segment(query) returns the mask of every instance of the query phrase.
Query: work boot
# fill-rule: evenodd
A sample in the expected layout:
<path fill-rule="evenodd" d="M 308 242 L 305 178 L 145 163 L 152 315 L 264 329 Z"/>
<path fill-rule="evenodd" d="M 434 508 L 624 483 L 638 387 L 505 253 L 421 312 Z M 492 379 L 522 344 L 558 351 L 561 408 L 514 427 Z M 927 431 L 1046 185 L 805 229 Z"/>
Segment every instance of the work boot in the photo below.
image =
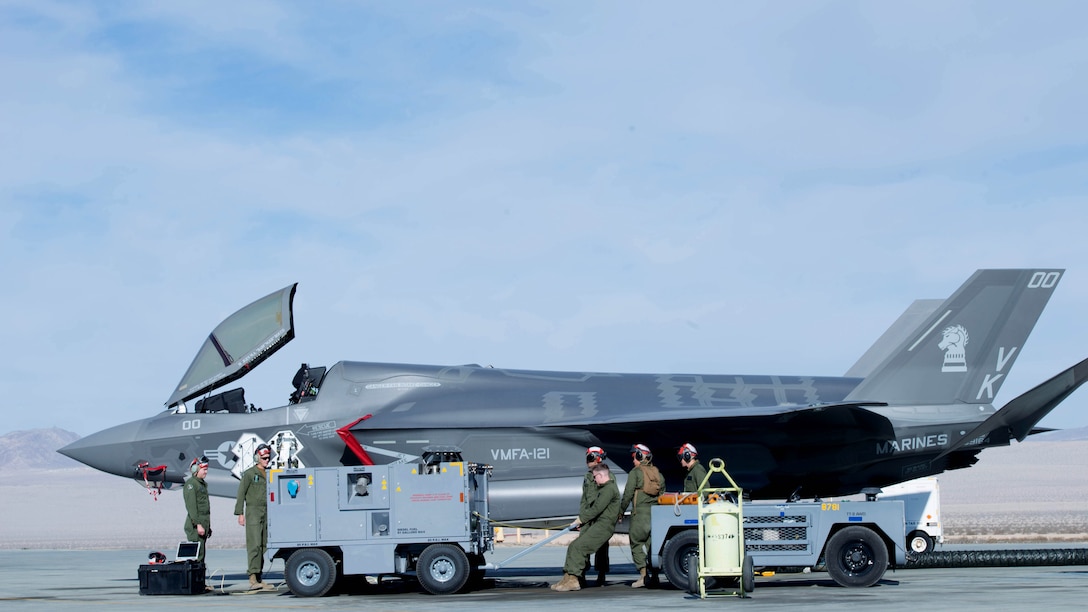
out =
<path fill-rule="evenodd" d="M 255 574 L 249 574 L 249 590 L 257 590 L 262 588 L 262 584 L 259 580 L 258 576 Z"/>
<path fill-rule="evenodd" d="M 577 576 L 568 574 L 564 574 L 563 579 L 555 586 L 555 590 L 559 592 L 574 591 L 580 590 L 581 588 L 578 582 Z"/>
<path fill-rule="evenodd" d="M 276 587 L 270 583 L 263 582 L 263 573 L 256 573 L 256 587 L 265 590 L 276 590 Z"/>
<path fill-rule="evenodd" d="M 633 588 L 643 588 L 645 585 L 645 581 L 647 572 L 646 568 L 639 568 L 640 578 L 630 585 Z"/>
<path fill-rule="evenodd" d="M 572 579 L 574 584 L 578 584 L 578 577 L 570 574 L 565 574 L 552 586 L 552 590 L 559 590 L 559 586 L 565 586 L 569 584 Z M 567 589 L 561 589 L 564 590 L 569 590 Z"/>

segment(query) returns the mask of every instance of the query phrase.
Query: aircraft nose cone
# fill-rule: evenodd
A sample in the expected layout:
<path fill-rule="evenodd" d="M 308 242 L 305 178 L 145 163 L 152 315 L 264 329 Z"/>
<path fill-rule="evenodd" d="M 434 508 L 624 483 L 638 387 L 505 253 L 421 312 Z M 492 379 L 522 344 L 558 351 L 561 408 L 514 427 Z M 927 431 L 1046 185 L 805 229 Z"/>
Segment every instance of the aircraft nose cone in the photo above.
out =
<path fill-rule="evenodd" d="M 130 457 L 132 445 L 140 428 L 140 422 L 132 422 L 104 430 L 82 438 L 58 450 L 58 452 L 98 470 L 125 477 L 132 477 L 133 467 Z"/>

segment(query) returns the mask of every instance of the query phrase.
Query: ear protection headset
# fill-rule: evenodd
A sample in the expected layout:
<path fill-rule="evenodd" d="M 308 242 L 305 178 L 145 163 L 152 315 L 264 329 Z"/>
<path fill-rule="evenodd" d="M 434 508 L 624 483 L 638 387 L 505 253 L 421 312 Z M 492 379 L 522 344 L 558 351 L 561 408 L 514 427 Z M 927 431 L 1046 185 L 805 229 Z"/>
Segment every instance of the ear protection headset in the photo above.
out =
<path fill-rule="evenodd" d="M 190 468 L 191 475 L 195 476 L 199 470 L 203 467 L 207 467 L 209 464 L 208 460 L 206 456 L 201 456 L 201 457 L 193 459 L 191 463 Z"/>
<path fill-rule="evenodd" d="M 641 463 L 641 462 L 653 456 L 652 455 L 649 448 L 642 444 L 636 444 L 631 447 L 632 456 Z"/>
<path fill-rule="evenodd" d="M 693 445 L 689 443 L 685 443 L 678 451 L 678 459 L 682 461 L 690 461 L 697 457 L 698 453 Z"/>
<path fill-rule="evenodd" d="M 600 460 L 604 461 L 607 457 L 605 452 L 602 448 L 597 446 L 594 446 L 587 449 L 586 454 L 586 462 L 588 463 Z"/>
<path fill-rule="evenodd" d="M 271 453 L 270 447 L 267 444 L 263 443 L 256 447 L 254 454 L 254 462 L 258 461 L 261 456 L 265 456 L 270 457 Z"/>

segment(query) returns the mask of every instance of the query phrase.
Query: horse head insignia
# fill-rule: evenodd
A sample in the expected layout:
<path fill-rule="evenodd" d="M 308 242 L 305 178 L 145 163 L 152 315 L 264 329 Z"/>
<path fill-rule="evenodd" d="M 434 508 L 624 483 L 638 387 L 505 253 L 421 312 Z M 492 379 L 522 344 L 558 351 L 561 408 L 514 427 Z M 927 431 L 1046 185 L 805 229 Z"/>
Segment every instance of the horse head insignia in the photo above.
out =
<path fill-rule="evenodd" d="M 944 361 L 941 372 L 967 372 L 965 347 L 968 342 L 968 332 L 962 325 L 952 325 L 942 331 L 943 337 L 938 347 L 945 352 Z"/>

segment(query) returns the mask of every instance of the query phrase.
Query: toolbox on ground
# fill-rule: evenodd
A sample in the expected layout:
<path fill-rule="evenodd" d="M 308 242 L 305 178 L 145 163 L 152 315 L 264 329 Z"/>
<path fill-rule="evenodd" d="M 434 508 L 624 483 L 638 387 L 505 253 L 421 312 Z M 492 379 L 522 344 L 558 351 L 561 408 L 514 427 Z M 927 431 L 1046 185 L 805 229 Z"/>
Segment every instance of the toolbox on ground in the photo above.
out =
<path fill-rule="evenodd" d="M 184 595 L 203 594 L 205 590 L 205 579 L 206 567 L 204 563 L 192 561 L 177 562 L 160 564 L 147 564 L 139 566 L 139 595 Z"/>

